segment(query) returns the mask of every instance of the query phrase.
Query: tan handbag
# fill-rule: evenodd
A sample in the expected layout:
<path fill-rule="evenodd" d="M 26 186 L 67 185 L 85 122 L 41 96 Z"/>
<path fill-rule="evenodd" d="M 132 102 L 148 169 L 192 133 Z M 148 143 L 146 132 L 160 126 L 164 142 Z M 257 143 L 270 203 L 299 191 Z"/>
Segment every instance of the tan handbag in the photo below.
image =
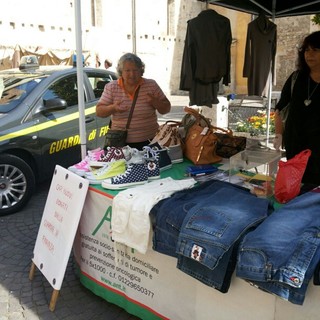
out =
<path fill-rule="evenodd" d="M 195 164 L 208 164 L 220 162 L 222 158 L 216 154 L 216 151 L 218 139 L 214 133 L 209 121 L 195 110 L 191 108 L 186 107 L 185 110 L 188 113 L 193 115 L 194 121 L 192 125 L 190 125 L 186 131 L 186 134 L 184 146 L 184 156 Z"/>
<path fill-rule="evenodd" d="M 159 127 L 157 132 L 155 136 L 150 143 L 151 144 L 158 142 L 161 146 L 166 147 L 168 147 L 176 145 L 182 145 L 182 140 L 180 135 L 179 128 L 181 124 L 181 122 L 170 120 L 168 121 L 167 121 Z"/>

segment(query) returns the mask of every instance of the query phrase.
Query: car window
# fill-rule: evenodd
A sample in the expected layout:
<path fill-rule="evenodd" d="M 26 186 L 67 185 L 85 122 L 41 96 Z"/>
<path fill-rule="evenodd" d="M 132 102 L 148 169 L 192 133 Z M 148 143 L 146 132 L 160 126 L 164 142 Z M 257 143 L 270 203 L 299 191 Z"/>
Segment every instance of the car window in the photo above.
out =
<path fill-rule="evenodd" d="M 9 76 L 0 76 L 0 112 L 5 113 L 9 112 L 19 105 L 41 81 L 44 77 L 36 77 L 38 78 L 31 77 L 27 77 L 11 75 Z"/>
<path fill-rule="evenodd" d="M 52 99 L 58 98 L 62 99 L 66 101 L 68 106 L 73 106 L 78 104 L 78 103 L 77 80 L 76 75 L 72 75 L 59 80 L 53 83 L 45 92 L 43 96 L 43 100 L 46 101 Z"/>
<path fill-rule="evenodd" d="M 101 73 L 99 74 L 87 74 L 95 96 L 95 99 L 99 99 L 101 96 L 105 85 L 110 82 L 117 79 L 118 78 L 114 75 L 112 74 L 108 74 L 102 75 Z"/>

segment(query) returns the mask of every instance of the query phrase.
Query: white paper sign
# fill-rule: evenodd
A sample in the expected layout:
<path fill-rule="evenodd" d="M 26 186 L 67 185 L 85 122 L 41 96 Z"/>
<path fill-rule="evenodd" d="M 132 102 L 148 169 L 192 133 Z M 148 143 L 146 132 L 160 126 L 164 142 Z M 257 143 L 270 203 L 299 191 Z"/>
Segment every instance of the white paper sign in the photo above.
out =
<path fill-rule="evenodd" d="M 69 258 L 76 232 L 79 223 L 89 184 L 88 180 L 84 179 L 62 167 L 57 165 L 53 177 L 49 191 L 37 237 L 33 254 L 34 254 L 32 261 L 43 274 L 51 285 L 56 290 L 60 290 Z"/>

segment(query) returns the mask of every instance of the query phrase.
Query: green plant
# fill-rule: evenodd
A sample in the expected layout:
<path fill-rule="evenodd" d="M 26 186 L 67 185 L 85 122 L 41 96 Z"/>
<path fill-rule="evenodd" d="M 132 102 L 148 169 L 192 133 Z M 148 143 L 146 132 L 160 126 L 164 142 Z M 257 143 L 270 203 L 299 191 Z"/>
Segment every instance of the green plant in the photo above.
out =
<path fill-rule="evenodd" d="M 237 122 L 237 126 L 235 131 L 240 132 L 246 132 L 250 133 L 251 136 L 261 135 L 262 134 L 266 134 L 267 130 L 267 115 L 266 110 L 258 110 L 256 115 L 254 115 L 250 117 L 245 120 L 241 120 Z M 269 133 L 274 133 L 275 131 L 274 120 L 274 112 L 271 112 L 270 115 L 269 129 Z"/>
<path fill-rule="evenodd" d="M 319 25 L 320 25 L 320 14 L 315 14 L 312 18 L 311 20 L 314 24 Z"/>

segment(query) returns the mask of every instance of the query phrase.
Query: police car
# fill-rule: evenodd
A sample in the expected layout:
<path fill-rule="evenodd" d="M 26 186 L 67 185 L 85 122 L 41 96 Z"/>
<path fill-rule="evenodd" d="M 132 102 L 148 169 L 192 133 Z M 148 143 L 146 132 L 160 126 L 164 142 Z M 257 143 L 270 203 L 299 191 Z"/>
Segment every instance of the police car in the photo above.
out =
<path fill-rule="evenodd" d="M 56 164 L 66 167 L 81 161 L 77 80 L 77 68 L 70 66 L 45 66 L 39 67 L 36 60 L 31 57 L 23 57 L 24 61 L 20 65 L 19 69 L 13 69 L 0 71 L 0 216 L 15 213 L 27 204 L 34 191 L 36 184 L 51 178 Z M 83 73 L 85 108 L 85 118 L 87 145 L 88 150 L 103 146 L 105 134 L 108 128 L 109 119 L 98 118 L 95 113 L 95 106 L 104 89 L 105 84 L 117 78 L 116 74 L 107 70 L 83 67 Z"/>

